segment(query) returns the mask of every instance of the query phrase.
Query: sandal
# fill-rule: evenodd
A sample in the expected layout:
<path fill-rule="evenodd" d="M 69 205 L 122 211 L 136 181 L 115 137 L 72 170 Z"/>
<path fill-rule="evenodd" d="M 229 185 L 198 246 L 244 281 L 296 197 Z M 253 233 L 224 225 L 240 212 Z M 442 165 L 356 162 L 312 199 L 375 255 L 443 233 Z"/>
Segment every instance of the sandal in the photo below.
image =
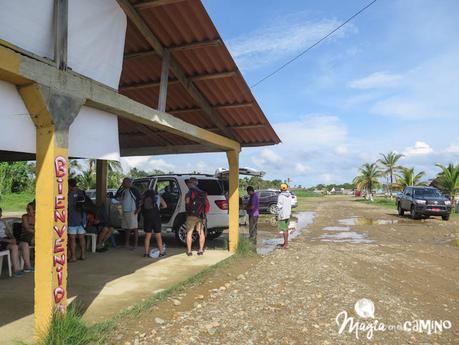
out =
<path fill-rule="evenodd" d="M 191 256 L 194 254 L 191 252 L 187 252 L 186 254 L 187 256 Z"/>
<path fill-rule="evenodd" d="M 197 255 L 200 256 L 201 256 L 205 253 L 202 251 L 198 251 Z"/>

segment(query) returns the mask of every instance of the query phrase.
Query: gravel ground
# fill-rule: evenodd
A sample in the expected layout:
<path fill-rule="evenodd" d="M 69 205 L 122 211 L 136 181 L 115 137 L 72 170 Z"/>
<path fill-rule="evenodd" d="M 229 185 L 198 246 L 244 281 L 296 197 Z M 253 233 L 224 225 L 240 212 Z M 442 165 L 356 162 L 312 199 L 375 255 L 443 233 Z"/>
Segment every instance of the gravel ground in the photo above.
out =
<path fill-rule="evenodd" d="M 455 238 L 458 227 L 457 221 L 443 222 L 437 219 L 413 221 L 395 216 L 392 211 L 347 200 L 328 198 L 315 201 L 316 221 L 306 229 L 303 234 L 292 242 L 289 250 L 276 250 L 245 267 L 244 272 L 232 271 L 206 285 L 195 287 L 162 303 L 134 320 L 127 320 L 110 341 L 114 344 L 136 345 L 147 344 L 416 344 L 459 344 L 459 272 L 457 266 L 459 259 L 459 248 L 448 245 L 448 241 Z M 361 298 L 371 299 L 375 307 L 374 319 L 358 317 L 353 305 Z M 428 335 L 426 329 L 416 333 L 416 320 L 442 321 L 443 331 Z M 340 335 L 336 317 L 344 311 L 361 330 L 349 330 L 349 324 Z M 404 325 L 412 331 L 396 330 L 398 325 Z"/>

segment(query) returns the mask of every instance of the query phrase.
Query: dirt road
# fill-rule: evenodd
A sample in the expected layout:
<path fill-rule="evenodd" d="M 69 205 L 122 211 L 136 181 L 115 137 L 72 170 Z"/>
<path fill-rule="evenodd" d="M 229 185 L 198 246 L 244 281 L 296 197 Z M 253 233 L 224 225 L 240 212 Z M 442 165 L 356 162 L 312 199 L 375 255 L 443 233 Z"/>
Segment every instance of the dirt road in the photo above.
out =
<path fill-rule="evenodd" d="M 396 216 L 394 211 L 349 200 L 326 198 L 309 201 L 315 212 L 315 219 L 291 245 L 289 250 L 277 250 L 261 258 L 248 260 L 242 267 L 227 268 L 202 285 L 192 288 L 133 320 L 127 320 L 112 337 L 112 344 L 356 344 L 459 344 L 459 248 L 447 243 L 459 233 L 457 219 L 446 222 L 436 219 L 416 221 Z M 358 315 L 354 307 L 355 303 L 362 298 L 370 299 L 357 311 L 364 316 L 374 308 L 374 318 L 365 318 Z"/>

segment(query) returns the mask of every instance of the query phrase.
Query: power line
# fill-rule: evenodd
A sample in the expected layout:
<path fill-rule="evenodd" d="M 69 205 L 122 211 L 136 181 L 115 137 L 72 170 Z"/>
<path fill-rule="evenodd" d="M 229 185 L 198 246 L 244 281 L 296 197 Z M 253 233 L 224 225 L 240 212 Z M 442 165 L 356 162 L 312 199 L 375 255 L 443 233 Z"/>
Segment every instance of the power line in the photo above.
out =
<path fill-rule="evenodd" d="M 378 0 L 374 0 L 368 4 L 350 17 L 345 21 L 320 39 L 299 54 L 288 61 L 275 70 L 271 73 L 267 75 L 252 85 L 251 84 L 251 88 L 253 88 L 271 77 L 276 74 L 295 61 L 305 54 L 316 46 L 339 30 L 349 22 L 359 15 L 374 4 Z"/>

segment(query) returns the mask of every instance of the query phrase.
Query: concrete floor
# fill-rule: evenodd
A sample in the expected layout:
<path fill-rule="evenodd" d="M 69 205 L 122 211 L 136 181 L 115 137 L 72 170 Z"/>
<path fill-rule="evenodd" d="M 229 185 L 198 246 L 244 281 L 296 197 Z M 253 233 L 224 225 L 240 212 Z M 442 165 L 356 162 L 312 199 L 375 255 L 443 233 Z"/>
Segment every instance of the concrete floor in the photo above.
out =
<path fill-rule="evenodd" d="M 168 256 L 160 260 L 142 257 L 143 250 L 139 248 L 135 251 L 119 248 L 112 249 L 104 253 L 90 253 L 85 261 L 69 264 L 68 294 L 72 303 L 76 303 L 84 312 L 83 317 L 90 324 L 109 318 L 121 310 L 139 302 L 150 296 L 192 276 L 206 268 L 215 264 L 229 257 L 230 253 L 223 249 L 226 242 L 225 236 L 209 243 L 209 247 L 216 249 L 207 250 L 204 256 L 187 257 L 184 253 L 184 248 L 174 245 L 173 238 L 165 238 L 168 245 Z M 13 344 L 15 340 L 28 340 L 32 338 L 33 332 L 33 274 L 27 274 L 22 278 L 8 278 L 5 269 L 5 264 L 0 281 L 0 334 L 1 344 Z"/>

